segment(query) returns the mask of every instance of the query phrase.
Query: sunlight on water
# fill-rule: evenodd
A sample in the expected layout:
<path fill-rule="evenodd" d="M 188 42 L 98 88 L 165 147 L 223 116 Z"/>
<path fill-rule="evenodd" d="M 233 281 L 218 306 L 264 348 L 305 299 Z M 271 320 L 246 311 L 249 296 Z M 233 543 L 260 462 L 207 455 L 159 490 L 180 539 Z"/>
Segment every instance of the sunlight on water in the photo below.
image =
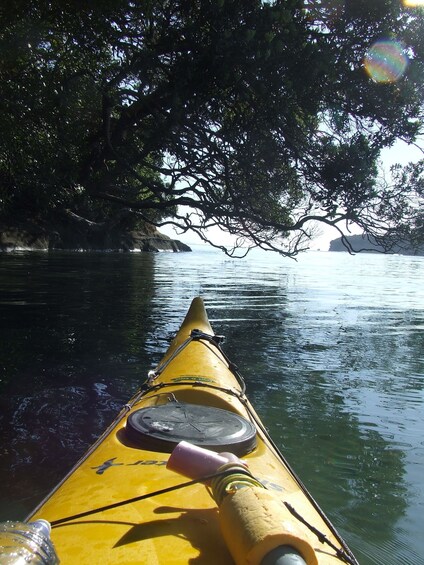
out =
<path fill-rule="evenodd" d="M 0 411 L 1 481 L 0 508 L 4 518 L 21 518 L 57 483 L 100 433 L 160 359 L 196 294 L 204 297 L 215 332 L 226 335 L 225 349 L 246 379 L 248 396 L 297 472 L 356 553 L 361 565 L 420 565 L 423 561 L 422 517 L 424 512 L 424 331 L 424 257 L 361 255 L 352 257 L 344 253 L 309 253 L 294 263 L 271 254 L 255 253 L 243 260 L 234 260 L 200 245 L 190 254 L 131 255 L 109 254 L 19 254 L 0 257 L 1 334 L 0 339 Z"/>

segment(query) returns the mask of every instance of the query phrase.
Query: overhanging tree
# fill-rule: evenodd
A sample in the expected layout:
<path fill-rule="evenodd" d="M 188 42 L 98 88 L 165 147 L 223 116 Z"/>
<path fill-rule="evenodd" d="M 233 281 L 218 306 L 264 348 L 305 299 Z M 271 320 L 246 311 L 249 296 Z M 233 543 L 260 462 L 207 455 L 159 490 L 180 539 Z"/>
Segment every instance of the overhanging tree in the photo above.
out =
<path fill-rule="evenodd" d="M 401 139 L 411 144 L 422 134 L 424 27 L 423 9 L 406 8 L 397 0 L 296 1 L 222 0 L 158 1 L 98 0 L 86 5 L 75 0 L 47 3 L 40 0 L 10 4 L 1 14 L 1 116 L 0 191 L 3 215 L 19 212 L 48 218 L 57 210 L 68 209 L 91 220 L 105 219 L 124 206 L 158 226 L 166 222 L 195 231 L 208 240 L 207 227 L 218 226 L 254 245 L 292 255 L 307 246 L 317 222 L 335 226 L 355 224 L 373 237 L 385 237 L 386 246 L 422 232 L 423 163 L 396 170 L 390 182 L 378 177 L 378 161 L 382 149 Z M 365 71 L 366 56 L 380 38 L 395 49 L 391 56 L 410 65 L 380 83 Z"/>

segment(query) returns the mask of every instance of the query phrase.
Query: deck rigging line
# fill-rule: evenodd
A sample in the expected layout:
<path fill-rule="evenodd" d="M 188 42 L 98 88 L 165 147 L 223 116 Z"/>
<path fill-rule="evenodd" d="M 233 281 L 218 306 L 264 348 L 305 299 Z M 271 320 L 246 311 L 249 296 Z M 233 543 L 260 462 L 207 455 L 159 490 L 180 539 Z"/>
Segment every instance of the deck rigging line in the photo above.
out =
<path fill-rule="evenodd" d="M 234 472 L 233 469 L 225 469 L 225 470 L 210 474 L 203 477 L 168 487 L 152 492 L 141 495 L 128 499 L 79 513 L 63 518 L 51 521 L 50 523 L 52 527 L 56 527 L 71 521 L 122 506 L 130 504 L 164 494 L 174 491 L 200 483 L 207 482 L 212 479 L 228 475 Z M 246 468 L 245 474 L 251 475 L 249 471 Z"/>
<path fill-rule="evenodd" d="M 229 468 L 202 477 L 152 492 L 114 503 L 79 513 L 59 519 L 51 521 L 50 524 L 54 528 L 79 519 L 122 506 L 130 504 L 165 494 L 201 483 L 206 483 L 213 479 L 220 477 L 231 476 L 234 472 L 234 468 Z M 350 565 L 357 565 L 356 561 L 352 560 L 350 556 L 345 552 L 343 548 L 339 548 L 334 544 L 321 532 L 316 528 L 310 524 L 288 503 L 282 501 L 294 517 L 307 527 L 318 539 L 321 543 L 329 545 L 335 552 L 339 559 Z M 250 471 L 238 467 L 237 472 L 252 477 Z M 255 479 L 266 489 L 259 479 Z"/>
<path fill-rule="evenodd" d="M 154 381 L 165 369 L 192 341 L 206 342 L 215 346 L 224 359 L 229 369 L 233 374 L 235 376 L 241 387 L 240 395 L 244 395 L 246 388 L 245 382 L 239 371 L 237 366 L 233 363 L 231 361 L 223 350 L 220 345 L 224 340 L 224 336 L 220 335 L 208 334 L 196 329 L 192 329 L 190 336 L 172 353 L 173 354 L 154 370 L 149 371 L 148 375 L 148 379 L 145 385 L 150 386 Z"/>
<path fill-rule="evenodd" d="M 148 378 L 141 388 L 140 393 L 133 403 L 124 405 L 124 411 L 127 412 L 147 394 L 170 386 L 175 387 L 181 385 L 190 385 L 194 387 L 203 387 L 217 389 L 237 397 L 244 405 L 250 417 L 266 436 L 281 459 L 299 483 L 314 506 L 330 528 L 335 529 L 323 513 L 297 475 L 286 460 L 262 423 L 251 410 L 245 394 L 246 387 L 245 382 L 236 365 L 230 361 L 220 345 L 224 340 L 224 336 L 211 335 L 195 329 L 190 335 L 173 353 L 169 358 L 154 370 L 149 371 Z M 172 361 L 193 341 L 201 342 L 206 346 L 213 345 L 218 351 L 237 380 L 241 387 L 239 391 L 201 382 L 160 383 L 154 384 L 155 380 Z M 79 513 L 63 518 L 51 521 L 51 527 L 57 527 L 75 520 L 122 506 L 164 494 L 201 483 L 206 483 L 212 479 L 225 476 L 233 473 L 233 469 L 225 469 L 209 475 L 128 499 Z M 353 558 L 345 547 L 339 548 L 328 539 L 326 535 L 310 524 L 288 503 L 282 501 L 294 517 L 306 526 L 318 539 L 321 543 L 329 545 L 335 552 L 339 559 L 350 565 L 357 565 L 357 561 Z M 245 474 L 252 476 L 246 468 Z"/>

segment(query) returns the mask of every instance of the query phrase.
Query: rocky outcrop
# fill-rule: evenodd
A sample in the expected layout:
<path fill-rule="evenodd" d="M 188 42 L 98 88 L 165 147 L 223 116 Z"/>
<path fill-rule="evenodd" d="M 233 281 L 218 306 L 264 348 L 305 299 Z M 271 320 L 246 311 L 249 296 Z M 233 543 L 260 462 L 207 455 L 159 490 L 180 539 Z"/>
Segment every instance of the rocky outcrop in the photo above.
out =
<path fill-rule="evenodd" d="M 184 252 L 191 251 L 190 247 L 161 233 L 153 226 L 146 224 L 140 229 L 133 231 L 128 231 L 117 225 L 96 224 L 71 213 L 66 220 L 49 227 L 40 226 L 33 222 L 28 222 L 12 225 L 0 225 L 0 251 L 27 250 L 71 250 L 94 251 L 131 251 L 154 252 L 164 251 L 177 252 Z"/>
<path fill-rule="evenodd" d="M 28 224 L 29 225 L 14 226 L 0 225 L 0 251 L 11 251 L 19 249 L 26 250 L 42 250 L 50 248 L 52 235 L 46 232 L 45 230 L 34 225 Z"/>
<path fill-rule="evenodd" d="M 155 235 L 147 235 L 143 233 L 134 231 L 136 232 L 130 232 L 127 243 L 128 247 L 122 250 L 136 250 L 148 252 L 170 251 L 175 252 L 185 252 L 192 251 L 190 247 L 178 240 L 174 240 L 163 234 L 161 234 L 158 230 Z"/>

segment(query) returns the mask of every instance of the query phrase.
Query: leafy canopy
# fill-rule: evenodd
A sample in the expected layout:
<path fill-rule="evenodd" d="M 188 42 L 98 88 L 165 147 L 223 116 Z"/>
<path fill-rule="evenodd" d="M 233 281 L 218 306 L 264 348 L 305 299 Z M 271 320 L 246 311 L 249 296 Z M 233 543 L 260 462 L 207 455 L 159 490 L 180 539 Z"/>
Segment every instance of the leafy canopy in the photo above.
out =
<path fill-rule="evenodd" d="M 403 6 L 399 0 L 285 0 L 270 2 L 255 0 L 106 0 L 50 2 L 46 0 L 16 1 L 2 8 L 0 15 L 0 128 L 0 214 L 47 218 L 66 208 L 92 221 L 100 221 L 127 207 L 138 217 L 160 226 L 167 223 L 195 231 L 207 240 L 208 227 L 218 226 L 254 245 L 292 255 L 307 247 L 317 222 L 335 226 L 355 224 L 374 237 L 386 236 L 386 243 L 422 233 L 423 162 L 400 169 L 396 167 L 390 180 L 379 177 L 379 153 L 399 139 L 413 144 L 422 133 L 423 99 L 424 11 Z"/>

